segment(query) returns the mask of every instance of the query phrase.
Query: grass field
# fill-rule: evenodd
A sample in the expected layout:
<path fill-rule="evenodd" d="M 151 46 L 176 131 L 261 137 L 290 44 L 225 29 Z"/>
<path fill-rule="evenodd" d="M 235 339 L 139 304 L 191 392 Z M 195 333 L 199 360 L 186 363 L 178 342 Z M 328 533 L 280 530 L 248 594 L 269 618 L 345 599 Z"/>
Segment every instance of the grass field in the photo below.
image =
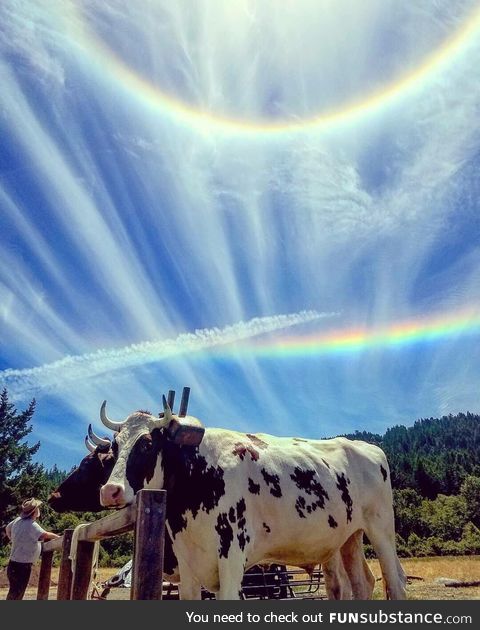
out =
<path fill-rule="evenodd" d="M 407 599 L 425 600 L 472 599 L 480 599 L 480 587 L 462 587 L 458 588 L 446 587 L 442 584 L 436 583 L 439 578 L 448 578 L 461 581 L 480 581 L 480 557 L 474 556 L 464 556 L 462 557 L 442 557 L 401 559 L 401 563 L 407 575 L 424 578 L 420 580 L 411 580 L 407 586 Z M 376 577 L 381 575 L 378 561 L 369 561 L 370 568 Z M 381 582 L 380 580 L 375 587 L 374 598 L 379 599 L 383 598 Z"/>
<path fill-rule="evenodd" d="M 410 580 L 407 589 L 407 598 L 414 600 L 454 600 L 480 599 L 480 587 L 450 588 L 436 582 L 439 578 L 449 578 L 464 581 L 480 580 L 480 557 L 468 557 L 445 557 L 402 559 L 402 565 L 407 575 L 422 578 L 422 580 Z M 116 588 L 111 590 L 108 600 L 129 599 L 129 590 Z M 118 569 L 108 568 L 99 568 L 97 576 L 97 582 L 102 582 L 116 573 Z M 383 599 L 382 583 L 379 579 L 376 584 L 374 594 L 374 599 Z M 377 561 L 368 561 L 375 576 L 379 578 L 381 574 Z M 36 588 L 28 588 L 25 599 L 36 599 Z M 52 573 L 52 580 L 56 583 L 58 579 L 58 569 L 53 568 Z M 6 599 L 7 588 L 0 588 L 0 599 Z M 56 599 L 56 588 L 51 588 L 50 599 Z M 323 588 L 321 594 L 325 594 Z"/>

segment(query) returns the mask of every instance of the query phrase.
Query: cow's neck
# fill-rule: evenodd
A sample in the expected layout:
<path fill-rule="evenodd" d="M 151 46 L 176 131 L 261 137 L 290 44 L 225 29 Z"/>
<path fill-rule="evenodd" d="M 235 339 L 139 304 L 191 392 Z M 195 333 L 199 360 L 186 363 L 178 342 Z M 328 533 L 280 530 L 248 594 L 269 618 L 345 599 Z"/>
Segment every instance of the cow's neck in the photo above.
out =
<path fill-rule="evenodd" d="M 222 468 L 208 461 L 208 454 L 200 452 L 198 447 L 184 446 L 179 446 L 170 441 L 163 435 L 161 450 L 159 454 L 159 460 L 163 473 L 163 488 L 167 490 L 167 518 L 173 537 L 187 527 L 187 522 L 196 519 L 200 512 L 208 513 L 216 507 L 220 499 L 225 494 L 224 473 Z"/>

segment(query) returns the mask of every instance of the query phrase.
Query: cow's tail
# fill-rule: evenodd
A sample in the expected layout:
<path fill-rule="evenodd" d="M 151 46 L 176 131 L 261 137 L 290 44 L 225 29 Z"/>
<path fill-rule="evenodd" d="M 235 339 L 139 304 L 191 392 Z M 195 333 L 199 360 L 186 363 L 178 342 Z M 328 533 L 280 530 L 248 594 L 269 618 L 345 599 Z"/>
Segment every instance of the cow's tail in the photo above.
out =
<path fill-rule="evenodd" d="M 407 581 L 407 576 L 399 560 L 398 556 L 396 557 L 397 569 L 398 575 L 404 589 L 406 587 Z"/>

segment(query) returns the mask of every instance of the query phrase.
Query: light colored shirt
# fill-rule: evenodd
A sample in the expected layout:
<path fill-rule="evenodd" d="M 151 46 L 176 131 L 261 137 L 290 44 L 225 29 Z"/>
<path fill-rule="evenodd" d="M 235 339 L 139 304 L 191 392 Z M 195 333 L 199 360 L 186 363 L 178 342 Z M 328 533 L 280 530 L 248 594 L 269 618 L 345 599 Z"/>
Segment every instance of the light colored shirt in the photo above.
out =
<path fill-rule="evenodd" d="M 35 563 L 39 558 L 41 551 L 41 544 L 39 540 L 40 536 L 46 531 L 35 521 L 30 518 L 24 518 L 18 517 L 8 524 L 6 529 L 7 533 L 11 539 L 12 545 L 10 556 L 10 560 L 21 563 Z"/>

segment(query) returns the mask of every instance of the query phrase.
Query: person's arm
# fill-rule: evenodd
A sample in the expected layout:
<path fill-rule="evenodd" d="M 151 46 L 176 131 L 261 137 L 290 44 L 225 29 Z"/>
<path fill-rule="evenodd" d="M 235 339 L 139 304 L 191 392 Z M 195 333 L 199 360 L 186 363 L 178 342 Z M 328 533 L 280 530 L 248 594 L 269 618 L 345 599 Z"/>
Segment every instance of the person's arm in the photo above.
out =
<path fill-rule="evenodd" d="M 61 536 L 57 534 L 52 532 L 43 532 L 45 533 L 41 534 L 38 540 L 42 542 L 45 542 L 51 540 L 56 539 L 60 537 Z"/>
<path fill-rule="evenodd" d="M 10 521 L 9 525 L 8 523 L 5 529 L 6 533 L 6 534 L 9 540 L 11 540 L 11 530 L 12 524 Z"/>
<path fill-rule="evenodd" d="M 32 539 L 36 541 L 45 542 L 59 537 L 60 536 L 52 532 L 45 531 L 35 520 L 32 524 Z"/>

